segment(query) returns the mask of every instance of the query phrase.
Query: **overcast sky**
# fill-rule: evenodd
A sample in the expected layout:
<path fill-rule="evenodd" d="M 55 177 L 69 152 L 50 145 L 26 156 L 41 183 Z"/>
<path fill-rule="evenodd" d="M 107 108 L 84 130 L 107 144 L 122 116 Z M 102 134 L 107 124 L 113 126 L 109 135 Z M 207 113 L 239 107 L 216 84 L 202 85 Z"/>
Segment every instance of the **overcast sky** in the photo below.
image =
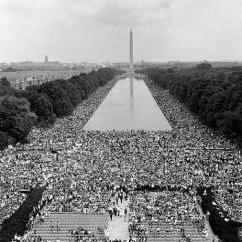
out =
<path fill-rule="evenodd" d="M 149 61 L 162 61 L 179 60 L 183 61 L 196 60 L 242 60 L 242 0 L 0 0 L 0 62 L 10 62 L 27 60 L 42 61 L 46 52 L 51 60 L 58 60 L 64 62 L 73 62 L 86 61 L 90 62 L 109 61 L 128 61 L 129 37 L 129 28 L 133 27 L 134 37 L 134 61 L 144 60 Z"/>

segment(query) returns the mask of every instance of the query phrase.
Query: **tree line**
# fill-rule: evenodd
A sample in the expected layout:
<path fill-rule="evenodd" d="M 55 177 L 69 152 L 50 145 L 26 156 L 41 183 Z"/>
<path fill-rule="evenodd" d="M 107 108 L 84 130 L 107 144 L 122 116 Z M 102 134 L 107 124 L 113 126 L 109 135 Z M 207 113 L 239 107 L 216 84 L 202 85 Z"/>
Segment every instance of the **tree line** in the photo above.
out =
<path fill-rule="evenodd" d="M 210 127 L 221 131 L 228 137 L 232 139 L 236 139 L 241 148 L 242 146 L 242 70 L 209 68 L 207 67 L 202 69 L 200 65 L 195 68 L 192 68 L 180 70 L 168 69 L 152 68 L 141 70 L 140 72 L 147 75 L 152 80 L 166 89 L 180 101 L 186 105 L 192 112 L 198 116 L 201 121 Z"/>
<path fill-rule="evenodd" d="M 113 78 L 118 72 L 117 70 L 110 68 L 100 68 L 99 70 L 90 72 L 89 74 L 81 73 L 80 75 L 74 76 L 67 80 L 60 79 L 40 85 L 32 86 L 23 91 L 12 88 L 6 78 L 2 78 L 0 82 L 0 148 L 3 148 L 10 144 L 12 145 L 18 142 L 27 142 L 27 137 L 33 126 L 37 124 L 44 125 L 48 125 L 54 123 L 56 118 L 62 117 L 71 114 L 74 109 L 80 102 L 86 98 L 99 87 L 104 85 Z"/>

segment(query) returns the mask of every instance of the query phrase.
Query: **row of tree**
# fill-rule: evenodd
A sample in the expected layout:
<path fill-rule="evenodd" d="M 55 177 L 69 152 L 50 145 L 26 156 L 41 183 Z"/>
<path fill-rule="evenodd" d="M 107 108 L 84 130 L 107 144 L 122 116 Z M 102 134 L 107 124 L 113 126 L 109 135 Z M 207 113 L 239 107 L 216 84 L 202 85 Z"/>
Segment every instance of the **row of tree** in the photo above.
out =
<path fill-rule="evenodd" d="M 209 126 L 215 129 L 221 130 L 223 133 L 231 138 L 236 138 L 241 147 L 242 145 L 242 72 L 235 72 L 231 70 L 215 69 L 201 71 L 200 68 L 194 68 L 182 70 L 174 70 L 170 69 L 166 70 L 157 68 L 151 68 L 140 71 L 145 74 L 146 74 L 156 83 L 160 85 L 165 89 L 168 89 L 170 93 L 180 100 L 183 103 L 205 123 Z"/>
<path fill-rule="evenodd" d="M 100 86 L 104 85 L 113 78 L 117 74 L 116 70 L 109 68 L 102 68 L 96 71 L 93 71 L 88 74 L 81 73 L 80 75 L 74 76 L 68 80 L 56 80 L 52 82 L 48 82 L 38 86 L 32 86 L 23 91 L 19 91 L 11 88 L 6 78 L 2 79 L 0 83 L 0 149 L 10 144 L 13 144 L 17 142 L 27 142 L 27 137 L 31 129 L 36 123 L 43 124 L 50 124 L 54 122 L 56 117 L 62 117 L 71 114 L 75 107 L 84 99 L 85 99 Z"/>

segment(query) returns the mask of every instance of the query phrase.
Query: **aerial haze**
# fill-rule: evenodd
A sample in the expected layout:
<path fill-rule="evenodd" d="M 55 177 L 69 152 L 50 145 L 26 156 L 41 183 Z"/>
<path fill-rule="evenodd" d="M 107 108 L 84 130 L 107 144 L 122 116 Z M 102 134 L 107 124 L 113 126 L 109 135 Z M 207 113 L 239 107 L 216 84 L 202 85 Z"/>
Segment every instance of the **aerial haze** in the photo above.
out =
<path fill-rule="evenodd" d="M 241 60 L 242 52 L 242 0 L 151 0 L 147 1 L 141 0 L 47 0 L 0 0 L 0 27 L 1 31 L 0 46 L 0 62 L 14 62 L 28 60 L 43 61 L 44 54 L 48 54 L 50 60 L 57 60 L 63 62 L 78 62 L 82 61 L 95 62 L 101 62 L 105 61 L 116 62 L 128 61 L 128 40 L 129 30 L 132 26 L 134 33 L 134 61 L 144 60 L 149 61 L 162 61 L 179 60 L 184 61 L 207 60 L 211 61 L 220 60 Z"/>

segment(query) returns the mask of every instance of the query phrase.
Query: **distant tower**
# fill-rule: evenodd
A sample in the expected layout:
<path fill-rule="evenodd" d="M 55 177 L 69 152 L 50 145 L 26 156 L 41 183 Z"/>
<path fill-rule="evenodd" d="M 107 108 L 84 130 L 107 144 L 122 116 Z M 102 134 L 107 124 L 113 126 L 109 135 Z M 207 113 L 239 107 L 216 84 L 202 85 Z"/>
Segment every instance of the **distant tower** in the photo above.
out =
<path fill-rule="evenodd" d="M 131 28 L 130 30 L 130 48 L 129 52 L 130 50 L 129 57 L 129 65 L 130 71 L 133 71 L 133 33 Z"/>
<path fill-rule="evenodd" d="M 48 63 L 48 57 L 49 56 L 45 55 L 45 61 L 43 62 Z"/>

